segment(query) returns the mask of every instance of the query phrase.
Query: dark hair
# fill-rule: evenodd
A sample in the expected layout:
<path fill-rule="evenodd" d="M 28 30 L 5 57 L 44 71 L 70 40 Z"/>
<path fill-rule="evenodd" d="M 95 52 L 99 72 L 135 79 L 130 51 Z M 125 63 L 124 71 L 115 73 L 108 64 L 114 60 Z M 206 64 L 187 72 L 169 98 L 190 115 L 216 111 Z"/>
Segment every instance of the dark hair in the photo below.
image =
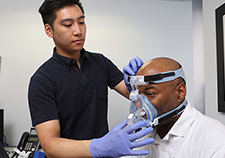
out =
<path fill-rule="evenodd" d="M 78 6 L 81 10 L 84 15 L 84 10 L 82 5 L 80 1 L 79 3 L 79 0 L 45 0 L 39 9 L 39 13 L 41 14 L 44 25 L 47 24 L 49 24 L 52 28 L 53 30 L 53 25 L 54 21 L 57 17 L 56 16 L 55 10 L 58 9 L 62 8 L 66 6 L 78 5 Z"/>

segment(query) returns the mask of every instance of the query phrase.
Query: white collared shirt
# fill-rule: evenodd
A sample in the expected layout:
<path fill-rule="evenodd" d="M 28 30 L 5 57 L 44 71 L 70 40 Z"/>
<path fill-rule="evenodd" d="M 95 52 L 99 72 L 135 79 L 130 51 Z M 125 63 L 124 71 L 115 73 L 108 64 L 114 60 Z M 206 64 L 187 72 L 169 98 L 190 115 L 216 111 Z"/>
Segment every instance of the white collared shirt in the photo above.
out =
<path fill-rule="evenodd" d="M 193 107 L 189 103 L 180 117 L 171 129 L 162 140 L 156 132 L 156 129 L 146 137 L 153 137 L 155 140 L 155 142 L 149 145 L 140 148 L 137 150 L 149 150 L 150 154 L 143 156 L 138 157 L 141 158 L 225 158 L 225 126 L 219 122 L 202 114 Z"/>

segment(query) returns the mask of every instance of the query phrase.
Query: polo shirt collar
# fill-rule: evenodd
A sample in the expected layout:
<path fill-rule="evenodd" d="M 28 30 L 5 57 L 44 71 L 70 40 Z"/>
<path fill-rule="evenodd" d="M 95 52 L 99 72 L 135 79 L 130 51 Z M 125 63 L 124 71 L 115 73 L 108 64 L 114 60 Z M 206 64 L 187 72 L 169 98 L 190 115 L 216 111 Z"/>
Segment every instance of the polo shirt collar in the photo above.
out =
<path fill-rule="evenodd" d="M 154 144 L 159 144 L 161 141 L 168 140 L 171 136 L 180 137 L 182 138 L 183 137 L 188 133 L 191 126 L 195 120 L 197 116 L 197 114 L 195 110 L 191 105 L 189 102 L 188 103 L 184 111 L 181 115 L 179 119 L 176 122 L 171 129 L 163 139 L 160 138 L 156 131 L 157 131 L 157 127 L 155 128 L 153 132 L 150 133 L 149 137 L 153 137 L 155 140 Z"/>
<path fill-rule="evenodd" d="M 177 121 L 173 126 L 169 132 L 168 135 L 172 135 L 180 137 L 183 137 L 188 133 L 191 126 L 195 120 L 197 116 L 197 114 L 195 110 L 191 105 L 189 102 L 188 103 L 184 111 L 181 115 L 179 119 Z"/>
<path fill-rule="evenodd" d="M 58 62 L 66 66 L 71 67 L 76 60 L 71 58 L 66 57 L 58 54 L 57 52 L 56 54 L 56 47 L 54 47 L 53 52 L 53 58 Z M 84 62 L 87 57 L 87 54 L 85 49 L 83 48 L 81 51 L 81 57 L 82 55 L 81 60 L 81 64 Z"/>

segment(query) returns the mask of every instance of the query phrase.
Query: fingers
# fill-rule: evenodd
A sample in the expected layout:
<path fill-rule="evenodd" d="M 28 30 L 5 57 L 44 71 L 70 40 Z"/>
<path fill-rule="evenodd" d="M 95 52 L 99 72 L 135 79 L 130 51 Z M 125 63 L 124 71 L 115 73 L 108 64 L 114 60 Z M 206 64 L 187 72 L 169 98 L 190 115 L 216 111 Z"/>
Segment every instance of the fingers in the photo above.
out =
<path fill-rule="evenodd" d="M 127 74 L 127 75 L 134 76 L 138 70 L 143 64 L 142 58 L 141 60 L 139 57 L 135 57 L 135 58 L 130 60 L 129 64 L 123 68 L 123 72 Z"/>
<path fill-rule="evenodd" d="M 136 59 L 131 59 L 129 64 L 132 69 L 136 75 L 137 69 L 138 71 L 137 62 L 134 60 Z"/>
<path fill-rule="evenodd" d="M 133 58 L 135 59 L 131 59 L 129 64 L 132 69 L 134 71 L 135 75 L 136 73 L 141 66 L 143 65 L 143 61 L 138 57 Z"/>
<path fill-rule="evenodd" d="M 132 154 L 132 156 L 145 155 L 149 154 L 149 151 L 145 150 L 132 150 L 131 156 Z"/>
<path fill-rule="evenodd" d="M 120 130 L 124 128 L 127 124 L 127 120 L 126 120 L 122 122 L 113 128 L 112 130 Z"/>
<path fill-rule="evenodd" d="M 124 130 L 126 131 L 124 132 L 131 133 L 136 130 L 146 125 L 146 121 L 140 121 L 138 122 L 133 124 L 128 127 L 127 126 Z"/>
<path fill-rule="evenodd" d="M 134 60 L 135 60 L 138 67 L 139 69 L 143 64 L 143 60 L 138 57 L 135 57 Z"/>
<path fill-rule="evenodd" d="M 153 143 L 155 141 L 154 138 L 147 138 L 145 139 L 144 139 L 137 141 L 132 142 L 132 146 L 133 148 L 137 148 L 143 146 Z"/>
<path fill-rule="evenodd" d="M 131 138 L 131 141 L 133 141 L 137 139 L 139 139 L 146 135 L 147 135 L 153 131 L 153 128 L 149 127 L 150 128 L 145 128 L 133 134 L 132 134 L 130 138 Z"/>
<path fill-rule="evenodd" d="M 128 65 L 123 68 L 123 72 L 127 74 L 127 75 L 134 76 L 135 74 L 135 72 L 131 69 L 134 69 L 129 66 L 131 65 Z"/>

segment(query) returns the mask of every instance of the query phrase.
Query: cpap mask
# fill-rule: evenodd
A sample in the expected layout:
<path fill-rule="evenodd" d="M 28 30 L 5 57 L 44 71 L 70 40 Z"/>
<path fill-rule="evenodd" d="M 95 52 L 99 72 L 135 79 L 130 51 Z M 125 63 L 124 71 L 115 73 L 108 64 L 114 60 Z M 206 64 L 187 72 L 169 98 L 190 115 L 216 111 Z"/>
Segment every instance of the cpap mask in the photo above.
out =
<path fill-rule="evenodd" d="M 170 71 L 156 74 L 148 76 L 130 76 L 129 75 L 128 80 L 132 88 L 132 90 L 129 97 L 130 97 L 131 101 L 130 106 L 130 113 L 127 120 L 128 126 L 132 124 L 143 120 L 147 122 L 146 127 L 150 126 L 154 127 L 158 125 L 160 123 L 168 119 L 169 118 L 174 117 L 178 115 L 183 112 L 186 106 L 187 102 L 185 99 L 178 107 L 177 107 L 166 113 L 159 116 L 158 115 L 157 109 L 155 107 L 149 100 L 145 95 L 139 94 L 139 92 L 137 88 L 138 85 L 146 85 L 149 83 L 147 82 L 156 83 L 161 83 L 171 81 L 179 77 L 183 78 L 183 79 L 186 83 L 186 79 L 183 70 L 182 66 L 181 68 L 175 71 Z"/>

